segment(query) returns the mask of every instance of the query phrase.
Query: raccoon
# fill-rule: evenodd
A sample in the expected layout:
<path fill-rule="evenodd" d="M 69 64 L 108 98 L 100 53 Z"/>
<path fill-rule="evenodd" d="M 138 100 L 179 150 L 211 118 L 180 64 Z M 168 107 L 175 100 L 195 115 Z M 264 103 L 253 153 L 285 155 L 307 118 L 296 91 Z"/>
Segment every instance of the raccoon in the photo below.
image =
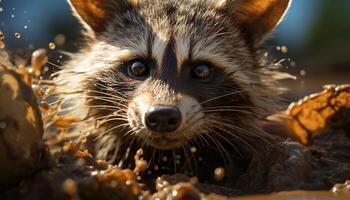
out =
<path fill-rule="evenodd" d="M 195 175 L 201 179 L 211 180 L 214 169 L 218 167 L 224 167 L 228 178 L 232 178 L 237 171 L 244 170 L 254 154 L 273 144 L 276 138 L 264 132 L 260 125 L 262 119 L 277 109 L 279 88 L 276 84 L 275 72 L 270 70 L 260 52 L 261 44 L 282 19 L 290 4 L 290 0 L 104 0 L 70 0 L 69 2 L 75 15 L 84 27 L 86 38 L 85 47 L 70 60 L 56 77 L 57 91 L 62 102 L 73 102 L 75 111 L 83 109 L 87 113 L 82 123 L 94 128 L 89 147 L 98 159 L 105 159 L 122 167 L 130 167 L 133 163 L 132 154 L 141 147 L 145 150 L 144 158 L 150 162 L 148 174 L 179 173 Z"/>

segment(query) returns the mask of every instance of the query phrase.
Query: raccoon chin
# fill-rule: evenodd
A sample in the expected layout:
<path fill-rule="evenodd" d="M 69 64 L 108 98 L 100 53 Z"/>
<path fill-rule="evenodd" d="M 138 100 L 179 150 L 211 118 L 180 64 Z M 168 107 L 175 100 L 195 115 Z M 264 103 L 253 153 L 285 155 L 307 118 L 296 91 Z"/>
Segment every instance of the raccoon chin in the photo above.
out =
<path fill-rule="evenodd" d="M 168 150 L 177 149 L 183 147 L 187 141 L 187 139 L 185 138 L 171 138 L 164 136 L 160 136 L 162 137 L 151 137 L 146 140 L 147 144 L 152 147 L 161 150 Z"/>

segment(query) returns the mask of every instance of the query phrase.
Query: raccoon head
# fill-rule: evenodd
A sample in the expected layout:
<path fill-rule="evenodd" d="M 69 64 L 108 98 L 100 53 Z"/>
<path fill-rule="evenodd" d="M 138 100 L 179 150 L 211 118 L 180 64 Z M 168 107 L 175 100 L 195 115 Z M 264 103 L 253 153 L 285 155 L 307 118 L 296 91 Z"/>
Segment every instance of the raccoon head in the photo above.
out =
<path fill-rule="evenodd" d="M 228 143 L 236 141 L 249 145 L 249 138 L 263 140 L 262 132 L 256 121 L 274 109 L 276 92 L 271 85 L 272 76 L 261 64 L 257 51 L 260 44 L 279 22 L 289 5 L 289 0 L 129 0 L 70 0 L 74 12 L 88 31 L 91 40 L 87 48 L 62 71 L 59 78 L 66 81 L 65 90 L 82 91 L 82 97 L 87 100 L 91 116 L 101 121 L 100 126 L 104 130 L 102 135 L 118 135 L 138 140 L 157 149 L 165 150 L 179 148 L 187 143 L 196 139 L 214 143 L 218 139 Z"/>

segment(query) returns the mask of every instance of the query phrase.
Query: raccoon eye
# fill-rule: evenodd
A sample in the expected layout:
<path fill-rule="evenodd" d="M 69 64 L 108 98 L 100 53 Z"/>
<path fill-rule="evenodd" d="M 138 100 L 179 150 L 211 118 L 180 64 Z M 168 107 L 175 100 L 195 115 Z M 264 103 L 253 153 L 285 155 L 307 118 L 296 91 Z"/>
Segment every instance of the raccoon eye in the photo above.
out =
<path fill-rule="evenodd" d="M 192 74 L 192 78 L 197 79 L 202 79 L 200 80 L 206 79 L 210 79 L 212 74 L 212 69 L 208 65 L 202 64 L 200 65 L 199 65 L 192 69 L 191 76 Z"/>
<path fill-rule="evenodd" d="M 128 75 L 133 78 L 138 80 L 140 79 L 147 78 L 145 77 L 149 76 L 150 72 L 149 68 L 142 62 L 140 61 L 133 61 L 129 64 L 128 71 Z"/>

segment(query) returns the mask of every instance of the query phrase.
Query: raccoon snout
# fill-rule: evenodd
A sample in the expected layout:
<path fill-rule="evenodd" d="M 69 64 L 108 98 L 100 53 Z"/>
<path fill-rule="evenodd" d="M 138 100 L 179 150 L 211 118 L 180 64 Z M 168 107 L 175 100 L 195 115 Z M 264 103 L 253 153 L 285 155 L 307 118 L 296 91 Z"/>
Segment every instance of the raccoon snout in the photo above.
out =
<path fill-rule="evenodd" d="M 181 112 L 177 106 L 159 105 L 154 105 L 156 106 L 151 106 L 149 110 L 144 115 L 145 119 L 144 119 L 146 127 L 151 130 L 155 132 L 161 132 L 159 133 L 168 132 L 172 132 L 176 130 L 180 127 L 182 119 L 182 117 Z"/>

